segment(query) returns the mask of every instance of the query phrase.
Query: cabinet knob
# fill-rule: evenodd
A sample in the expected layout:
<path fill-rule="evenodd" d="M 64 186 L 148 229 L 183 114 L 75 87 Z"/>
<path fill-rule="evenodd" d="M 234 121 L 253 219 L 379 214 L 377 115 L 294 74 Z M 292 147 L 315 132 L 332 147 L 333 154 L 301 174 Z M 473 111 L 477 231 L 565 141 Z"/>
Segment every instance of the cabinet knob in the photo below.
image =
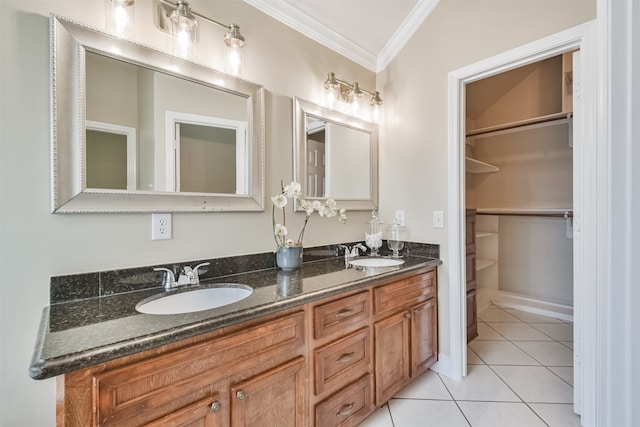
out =
<path fill-rule="evenodd" d="M 346 363 L 350 361 L 353 357 L 354 356 L 354 352 L 349 352 L 351 353 L 346 353 L 342 354 L 339 358 L 335 360 L 335 363 Z"/>
<path fill-rule="evenodd" d="M 213 403 L 212 401 L 210 408 L 212 412 L 219 412 L 221 409 L 222 404 L 218 401 L 214 401 Z"/>
<path fill-rule="evenodd" d="M 246 396 L 244 391 L 240 390 L 236 392 L 236 396 L 238 400 L 244 400 Z"/>
<path fill-rule="evenodd" d="M 410 319 L 412 316 L 410 312 L 408 312 L 404 314 L 404 317 L 408 319 Z"/>
<path fill-rule="evenodd" d="M 342 406 L 338 412 L 336 413 L 336 417 L 345 417 L 351 414 L 352 411 L 354 407 L 355 402 L 351 402 L 350 404 L 346 404 Z"/>

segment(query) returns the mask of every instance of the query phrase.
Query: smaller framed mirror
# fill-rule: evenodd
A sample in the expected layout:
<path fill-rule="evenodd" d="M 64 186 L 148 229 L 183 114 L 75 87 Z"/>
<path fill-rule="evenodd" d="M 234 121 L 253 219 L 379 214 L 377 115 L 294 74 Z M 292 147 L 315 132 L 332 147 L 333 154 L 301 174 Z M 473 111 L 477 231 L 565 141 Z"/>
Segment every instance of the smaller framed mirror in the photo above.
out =
<path fill-rule="evenodd" d="M 339 206 L 348 210 L 368 210 L 377 209 L 378 201 L 378 130 L 377 125 L 300 99 L 294 98 L 294 179 L 301 184 L 303 195 L 305 199 L 333 199 L 339 202 Z"/>

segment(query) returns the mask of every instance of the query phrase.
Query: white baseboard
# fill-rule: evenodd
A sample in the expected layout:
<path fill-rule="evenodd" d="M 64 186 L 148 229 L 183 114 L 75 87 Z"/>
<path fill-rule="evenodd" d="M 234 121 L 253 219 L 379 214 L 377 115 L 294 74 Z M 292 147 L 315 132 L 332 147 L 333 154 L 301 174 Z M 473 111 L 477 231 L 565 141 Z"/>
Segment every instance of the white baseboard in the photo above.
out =
<path fill-rule="evenodd" d="M 446 376 L 450 378 L 451 374 L 450 359 L 448 355 L 438 354 L 438 360 L 435 364 L 430 367 L 430 370 L 442 375 Z"/>
<path fill-rule="evenodd" d="M 552 317 L 568 321 L 573 321 L 573 306 L 554 303 L 533 298 L 513 293 L 502 291 L 496 291 L 492 297 L 492 303 L 501 307 L 511 308 L 540 315 Z"/>

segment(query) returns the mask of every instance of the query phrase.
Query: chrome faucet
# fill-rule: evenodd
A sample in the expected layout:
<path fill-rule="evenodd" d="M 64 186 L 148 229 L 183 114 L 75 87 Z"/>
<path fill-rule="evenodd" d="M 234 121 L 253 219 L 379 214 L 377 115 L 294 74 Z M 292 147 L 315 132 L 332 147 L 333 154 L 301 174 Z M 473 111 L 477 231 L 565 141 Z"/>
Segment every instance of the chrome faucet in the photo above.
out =
<path fill-rule="evenodd" d="M 185 266 L 183 270 L 185 275 L 189 280 L 189 284 L 194 285 L 196 285 L 200 283 L 199 278 L 199 269 L 210 264 L 209 262 L 206 262 L 198 264 L 194 267 Z"/>
<path fill-rule="evenodd" d="M 344 255 L 345 259 L 358 257 L 360 254 L 359 250 L 361 250 L 366 253 L 366 248 L 362 243 L 358 243 L 350 247 L 346 245 L 340 245 L 339 247 L 343 249 L 344 249 Z"/>
<path fill-rule="evenodd" d="M 178 286 L 178 285 L 175 279 L 175 275 L 173 271 L 167 268 L 154 268 L 154 271 L 163 271 L 165 272 L 163 276 L 162 283 L 163 286 L 165 290 L 169 290 Z"/>
<path fill-rule="evenodd" d="M 165 273 L 163 277 L 162 284 L 165 290 L 173 289 L 179 286 L 190 285 L 196 285 L 200 283 L 199 278 L 199 269 L 210 264 L 209 262 L 205 262 L 199 264 L 194 267 L 186 266 L 183 267 L 179 275 L 177 280 L 173 271 L 167 268 L 154 268 L 154 271 L 164 271 Z"/>

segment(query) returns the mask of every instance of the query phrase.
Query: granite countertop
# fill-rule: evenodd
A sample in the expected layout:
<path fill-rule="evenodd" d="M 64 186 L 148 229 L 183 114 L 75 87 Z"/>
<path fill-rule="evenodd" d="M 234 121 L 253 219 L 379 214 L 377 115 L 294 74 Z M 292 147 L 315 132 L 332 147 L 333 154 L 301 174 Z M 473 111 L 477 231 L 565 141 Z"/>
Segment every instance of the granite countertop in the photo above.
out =
<path fill-rule="evenodd" d="M 226 306 L 193 313 L 168 315 L 140 314 L 135 309 L 136 304 L 145 299 L 164 292 L 162 288 L 156 288 L 76 300 L 52 304 L 44 308 L 33 357 L 29 369 L 30 376 L 35 379 L 45 379 L 120 357 L 132 354 L 289 308 L 372 284 L 396 275 L 422 268 L 440 265 L 441 259 L 406 255 L 404 264 L 393 267 L 364 268 L 346 267 L 344 257 L 335 257 L 304 263 L 298 270 L 291 272 L 270 268 L 204 280 L 196 287 L 213 287 L 222 283 L 239 283 L 253 287 L 253 293 L 247 298 Z M 185 288 L 180 288 L 174 292 L 182 292 Z M 195 285 L 187 288 L 195 289 Z"/>

